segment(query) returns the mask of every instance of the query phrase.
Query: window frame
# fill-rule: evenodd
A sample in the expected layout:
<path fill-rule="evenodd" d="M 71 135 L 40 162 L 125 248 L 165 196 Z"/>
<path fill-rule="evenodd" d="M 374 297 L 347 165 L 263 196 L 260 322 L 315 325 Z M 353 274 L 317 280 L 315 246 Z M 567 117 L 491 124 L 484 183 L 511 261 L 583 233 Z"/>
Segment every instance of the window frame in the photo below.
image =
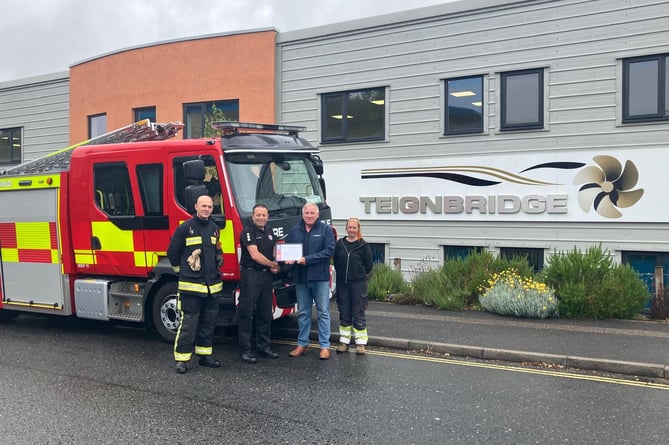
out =
<path fill-rule="evenodd" d="M 156 106 L 148 106 L 146 107 L 142 107 L 134 108 L 133 111 L 134 122 L 138 122 L 145 119 L 149 119 L 152 122 L 156 122 Z M 150 114 L 150 117 L 142 116 L 146 114 Z"/>
<path fill-rule="evenodd" d="M 7 133 L 8 147 L 9 152 L 7 161 L 0 161 L 0 165 L 17 165 L 21 164 L 23 157 L 23 127 L 12 127 L 10 128 L 0 128 L 0 133 Z M 14 141 L 16 138 L 15 134 L 18 134 L 19 146 L 16 150 L 14 147 Z M 18 157 L 16 155 L 17 153 Z"/>
<path fill-rule="evenodd" d="M 544 68 L 534 68 L 532 69 L 527 69 L 502 72 L 499 74 L 500 78 L 500 131 L 544 130 L 545 126 L 544 124 L 545 102 Z M 511 124 L 507 122 L 508 118 L 507 106 L 509 102 L 508 82 L 509 78 L 529 74 L 535 74 L 538 76 L 537 87 L 537 121 L 531 122 L 515 123 Z"/>
<path fill-rule="evenodd" d="M 628 123 L 666 121 L 669 117 L 668 91 L 669 87 L 669 54 L 658 54 L 627 58 L 622 60 L 622 123 Z M 630 115 L 630 65 L 634 63 L 648 62 L 650 61 L 657 61 L 657 70 L 656 75 L 657 79 L 657 95 L 655 104 L 657 108 L 657 113 Z"/>
<path fill-rule="evenodd" d="M 388 102 L 387 95 L 387 87 L 371 87 L 326 93 L 322 93 L 320 98 L 321 112 L 321 143 L 344 143 L 376 141 L 386 141 L 387 107 Z M 344 119 L 343 116 L 349 116 L 349 104 L 348 100 L 351 94 L 370 92 L 377 90 L 383 93 L 383 106 L 381 112 L 382 121 L 380 125 L 382 134 L 379 136 L 373 136 L 350 137 L 349 132 L 348 119 Z M 342 118 L 340 135 L 336 136 L 328 137 L 328 117 L 327 119 L 328 109 L 326 102 L 330 99 L 335 99 L 340 98 L 340 109 Z"/>
<path fill-rule="evenodd" d="M 107 113 L 101 113 L 97 114 L 87 116 L 88 126 L 88 138 L 91 139 L 105 134 L 108 132 L 107 125 L 108 127 L 107 117 Z M 93 134 L 93 129 L 93 122 L 99 118 L 104 118 L 104 130 L 100 133 Z"/>
<path fill-rule="evenodd" d="M 214 104 L 220 109 L 226 108 L 224 107 L 219 107 L 220 104 L 224 104 L 228 105 L 233 104 L 236 106 L 236 116 L 231 116 L 227 119 L 234 121 L 239 120 L 239 110 L 240 108 L 239 99 L 228 99 L 224 100 L 219 100 L 199 102 L 183 103 L 183 116 L 184 128 L 182 132 L 184 139 L 203 138 L 207 135 L 205 128 L 207 116 L 212 116 L 211 111 Z M 193 128 L 188 110 L 196 107 L 200 108 L 199 118 L 200 120 L 199 124 L 202 131 L 202 135 L 193 135 Z"/>
<path fill-rule="evenodd" d="M 444 100 L 444 135 L 478 134 L 484 132 L 485 124 L 485 93 L 484 86 L 485 82 L 484 75 L 470 75 L 445 79 L 444 84 L 445 99 Z M 449 105 L 451 101 L 450 82 L 462 81 L 471 79 L 478 79 L 480 83 L 480 93 L 479 91 L 481 105 L 480 108 L 480 119 L 479 126 L 475 128 L 461 129 L 450 129 L 450 119 L 451 115 Z M 453 101 L 457 101 L 456 97 Z"/>

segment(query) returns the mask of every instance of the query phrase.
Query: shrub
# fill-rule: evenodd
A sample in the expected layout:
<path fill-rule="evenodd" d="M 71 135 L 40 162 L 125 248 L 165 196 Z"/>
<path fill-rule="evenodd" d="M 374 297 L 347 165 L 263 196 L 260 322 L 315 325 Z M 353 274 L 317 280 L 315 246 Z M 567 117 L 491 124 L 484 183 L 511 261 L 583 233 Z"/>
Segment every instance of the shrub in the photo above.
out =
<path fill-rule="evenodd" d="M 391 294 L 405 293 L 408 289 L 408 285 L 404 280 L 401 272 L 392 268 L 385 264 L 378 264 L 373 267 L 368 283 L 368 296 L 370 299 L 387 300 Z"/>
<path fill-rule="evenodd" d="M 558 305 L 553 290 L 541 282 L 537 281 L 530 277 L 521 277 L 516 269 L 507 269 L 501 272 L 493 274 L 487 285 L 481 288 L 482 294 L 479 299 L 481 306 L 487 311 L 505 315 L 511 315 L 519 317 L 544 318 L 557 315 Z"/>
<path fill-rule="evenodd" d="M 491 275 L 511 268 L 516 269 L 522 276 L 529 276 L 533 270 L 525 258 L 518 258 L 508 259 L 495 257 L 489 252 L 474 252 L 463 259 L 446 260 L 442 267 L 442 273 L 449 278 L 449 288 L 446 292 L 456 298 L 464 298 L 464 306 L 473 307 L 479 304 L 479 297 L 482 287 L 486 285 L 487 281 Z"/>
<path fill-rule="evenodd" d="M 450 277 L 443 272 L 443 268 L 436 270 L 427 270 L 417 275 L 412 281 L 412 294 L 419 300 L 431 305 L 433 305 L 440 309 L 451 310 L 463 309 L 465 305 L 465 301 L 464 294 L 454 289 L 450 282 Z"/>
<path fill-rule="evenodd" d="M 643 309 L 649 297 L 645 283 L 629 265 L 615 265 L 608 252 L 598 245 L 587 249 L 584 253 L 575 248 L 568 252 L 554 254 L 542 274 L 544 281 L 554 288 L 558 299 L 560 316 L 567 318 L 631 318 Z"/>

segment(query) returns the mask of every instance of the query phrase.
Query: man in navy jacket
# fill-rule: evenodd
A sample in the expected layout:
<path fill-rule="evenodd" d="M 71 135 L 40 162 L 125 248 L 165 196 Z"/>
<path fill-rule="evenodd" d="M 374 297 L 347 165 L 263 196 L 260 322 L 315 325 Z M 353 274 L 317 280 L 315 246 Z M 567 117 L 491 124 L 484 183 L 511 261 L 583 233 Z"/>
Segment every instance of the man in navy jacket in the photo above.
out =
<path fill-rule="evenodd" d="M 295 262 L 286 262 L 296 264 L 293 268 L 296 285 L 298 309 L 298 346 L 288 354 L 292 357 L 297 357 L 306 353 L 308 349 L 311 324 L 311 317 L 312 303 L 316 304 L 318 319 L 319 342 L 320 350 L 319 358 L 326 361 L 329 357 L 330 336 L 331 332 L 329 306 L 330 261 L 333 255 L 335 246 L 335 238 L 332 228 L 324 222 L 319 221 L 319 207 L 314 203 L 306 203 L 302 209 L 302 221 L 293 227 L 286 238 L 286 243 L 298 243 L 303 245 L 303 256 Z"/>

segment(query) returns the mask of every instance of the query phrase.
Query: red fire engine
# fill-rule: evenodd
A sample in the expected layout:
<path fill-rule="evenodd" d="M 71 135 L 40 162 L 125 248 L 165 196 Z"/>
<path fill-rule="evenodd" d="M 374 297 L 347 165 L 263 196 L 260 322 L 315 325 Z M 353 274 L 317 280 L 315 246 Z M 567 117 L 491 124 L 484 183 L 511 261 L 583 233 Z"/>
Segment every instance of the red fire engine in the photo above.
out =
<path fill-rule="evenodd" d="M 224 264 L 221 270 L 224 281 L 224 293 L 219 314 L 219 326 L 231 326 L 236 323 L 235 310 L 238 291 L 240 246 L 238 237 L 243 225 L 249 222 L 253 204 L 262 203 L 268 205 L 270 217 L 267 225 L 279 240 L 301 218 L 301 206 L 308 201 L 319 205 L 321 220 L 331 223 L 331 213 L 326 203 L 322 164 L 317 149 L 298 135 L 304 127 L 227 122 L 213 124 L 223 136 L 212 139 L 169 140 L 184 126 L 180 123 L 156 124 L 145 120 L 6 170 L 0 176 L 0 319 L 10 319 L 24 312 L 61 315 L 100 320 L 140 323 L 153 328 L 167 341 L 172 341 L 179 323 L 179 314 L 176 309 L 177 279 L 165 256 L 171 234 L 181 222 L 191 217 L 197 197 L 205 193 L 213 196 L 215 207 L 212 217 L 220 227 Z M 275 284 L 275 319 L 295 311 L 295 290 L 287 275 L 278 275 Z"/>

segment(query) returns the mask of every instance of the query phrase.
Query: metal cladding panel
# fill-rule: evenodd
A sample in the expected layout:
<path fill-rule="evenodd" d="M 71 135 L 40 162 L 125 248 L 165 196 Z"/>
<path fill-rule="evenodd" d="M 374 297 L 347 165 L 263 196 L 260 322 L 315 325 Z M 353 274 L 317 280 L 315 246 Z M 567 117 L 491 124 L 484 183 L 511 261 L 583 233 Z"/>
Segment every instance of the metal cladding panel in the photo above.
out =
<path fill-rule="evenodd" d="M 3 305 L 30 311 L 34 310 L 42 312 L 46 309 L 52 308 L 61 311 L 65 304 L 65 277 L 61 272 L 58 233 L 57 204 L 58 188 L 50 189 L 12 190 L 0 192 L 0 260 L 3 274 L 2 287 Z"/>
<path fill-rule="evenodd" d="M 22 146 L 22 162 L 34 159 L 69 145 L 69 74 L 67 71 L 47 75 L 0 83 L 0 128 L 19 128 L 23 129 Z"/>

